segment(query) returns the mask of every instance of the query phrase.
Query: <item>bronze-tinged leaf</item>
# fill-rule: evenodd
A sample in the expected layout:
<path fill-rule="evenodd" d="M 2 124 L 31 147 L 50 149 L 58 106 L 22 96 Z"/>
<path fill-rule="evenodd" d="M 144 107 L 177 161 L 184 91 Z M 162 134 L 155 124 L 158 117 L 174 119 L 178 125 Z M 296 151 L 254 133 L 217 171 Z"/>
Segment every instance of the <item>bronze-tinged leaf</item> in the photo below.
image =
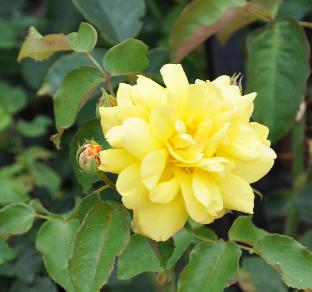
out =
<path fill-rule="evenodd" d="M 18 63 L 25 58 L 29 57 L 35 60 L 40 61 L 44 60 L 48 58 L 55 53 L 61 51 L 73 51 L 67 38 L 64 34 L 51 34 L 43 36 L 37 31 L 35 27 L 30 27 L 27 35 L 25 40 L 22 45 L 21 49 L 18 56 Z"/>

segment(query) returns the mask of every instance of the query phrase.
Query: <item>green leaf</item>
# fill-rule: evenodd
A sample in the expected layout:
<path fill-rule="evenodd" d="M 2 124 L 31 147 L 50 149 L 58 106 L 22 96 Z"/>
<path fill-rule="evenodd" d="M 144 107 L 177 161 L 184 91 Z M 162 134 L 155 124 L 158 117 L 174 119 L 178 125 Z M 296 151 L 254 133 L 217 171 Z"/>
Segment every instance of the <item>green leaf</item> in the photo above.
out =
<path fill-rule="evenodd" d="M 248 258 L 243 258 L 238 278 L 239 285 L 243 291 L 249 292 L 253 291 L 254 292 L 287 292 L 288 290 L 283 283 L 278 273 L 270 266 L 264 262 L 261 258 L 257 257 L 246 257 Z"/>
<path fill-rule="evenodd" d="M 153 249 L 148 239 L 140 235 L 135 234 L 132 235 L 129 243 L 126 249 L 123 253 L 118 259 L 118 272 L 117 274 L 119 279 L 128 279 L 132 278 L 141 273 L 146 272 L 159 272 L 163 270 L 161 266 L 160 262 Z"/>
<path fill-rule="evenodd" d="M 18 179 L 10 177 L 1 177 L 0 175 L 0 205 L 3 205 L 11 203 L 20 202 L 26 202 L 30 199 L 27 193 L 27 190 L 22 183 L 22 182 L 18 181 Z"/>
<path fill-rule="evenodd" d="M 144 0 L 129 0 L 125 1 L 121 0 L 116 0 L 112 1 L 108 0 L 73 0 L 73 2 L 77 8 L 84 16 L 87 19 L 97 27 L 105 40 L 112 44 L 115 44 L 120 42 L 127 38 L 136 36 L 140 30 L 142 26 L 140 19 L 144 14 L 145 10 L 145 5 Z"/>
<path fill-rule="evenodd" d="M 67 291 L 75 291 L 69 276 L 68 265 L 70 249 L 70 245 L 72 240 L 73 235 L 79 226 L 79 222 L 76 218 L 68 221 L 64 221 L 56 219 L 50 219 L 43 224 L 40 229 L 37 235 L 36 242 L 36 247 L 43 255 L 44 263 L 48 273 L 52 279 L 60 285 Z"/>
<path fill-rule="evenodd" d="M 195 237 L 201 241 L 205 241 L 205 239 L 212 240 L 218 240 L 218 237 L 214 231 L 206 227 L 207 226 L 203 226 L 198 228 L 197 228 L 193 230 Z"/>
<path fill-rule="evenodd" d="M 225 43 L 233 33 L 242 28 L 256 21 L 261 20 L 265 18 L 271 19 L 275 17 L 282 0 L 252 0 L 247 2 L 243 7 L 238 7 L 232 8 L 228 10 L 224 17 L 225 19 L 220 26 L 220 28 L 217 32 L 217 36 L 219 40 L 223 43 Z"/>
<path fill-rule="evenodd" d="M 190 259 L 188 264 L 182 273 L 178 285 L 178 292 L 185 292 L 206 291 L 221 292 L 234 278 L 235 280 L 238 269 L 238 264 L 241 253 L 241 249 L 232 241 L 225 243 L 222 239 L 214 244 L 201 243 L 195 246 L 190 255 Z"/>
<path fill-rule="evenodd" d="M 108 50 L 108 51 L 105 55 L 103 62 L 103 65 L 106 71 L 112 74 L 117 74 L 133 72 L 141 72 L 148 67 L 149 63 L 147 56 L 148 51 L 148 47 L 141 41 L 136 39 L 126 39 L 126 40 Z"/>
<path fill-rule="evenodd" d="M 4 239 L 0 238 L 0 264 L 1 264 L 14 258 L 15 257 L 15 253 L 8 245 Z"/>
<path fill-rule="evenodd" d="M 248 56 L 247 77 L 248 75 L 247 86 L 248 92 L 254 91 L 258 93 L 255 102 L 254 118 L 259 122 L 269 127 L 270 131 L 269 138 L 274 142 L 280 139 L 289 129 L 293 123 L 300 104 L 303 100 L 306 88 L 306 82 L 310 71 L 309 66 L 309 47 L 303 30 L 297 22 L 290 18 L 280 18 L 265 27 L 252 33 L 247 41 L 248 52 Z"/>
<path fill-rule="evenodd" d="M 29 206 L 30 206 L 37 212 L 35 213 L 40 213 L 45 215 L 49 215 L 47 216 L 58 219 L 63 219 L 63 216 L 60 214 L 53 213 L 46 209 L 43 205 L 39 199 L 34 199 L 29 202 Z"/>
<path fill-rule="evenodd" d="M 51 65 L 45 77 L 45 81 L 39 90 L 38 95 L 50 94 L 54 94 L 64 81 L 66 75 L 70 72 L 82 66 L 94 66 L 91 62 L 84 54 L 76 53 L 74 52 L 61 57 L 55 62 Z M 91 54 L 95 59 L 101 62 L 106 51 L 105 49 L 100 49 L 96 48 Z"/>
<path fill-rule="evenodd" d="M 181 61 L 185 56 L 210 36 L 216 32 L 220 25 L 221 24 L 217 22 L 221 19 L 228 9 L 245 5 L 246 1 L 244 0 L 221 0 L 217 1 L 213 0 L 194 0 L 188 5 L 184 9 L 175 24 L 170 34 L 169 45 L 172 60 L 176 63 Z"/>
<path fill-rule="evenodd" d="M 23 203 L 14 203 L 4 207 L 0 209 L 0 234 L 5 236 L 10 235 L 22 234 L 28 231 L 32 226 L 35 216 L 35 211 L 29 206 Z"/>
<path fill-rule="evenodd" d="M 312 253 L 310 252 L 299 243 L 292 238 L 282 235 L 273 234 L 264 237 L 257 241 L 254 248 L 264 259 L 269 264 L 275 268 L 281 275 L 284 281 L 288 286 L 299 289 L 312 288 Z"/>
<path fill-rule="evenodd" d="M 6 113 L 13 114 L 20 110 L 26 105 L 27 99 L 26 95 L 23 89 L 19 87 L 15 87 L 11 86 L 8 83 L 2 82 L 0 84 L 0 108 L 2 108 Z"/>
<path fill-rule="evenodd" d="M 82 224 L 75 235 L 72 246 L 72 255 L 69 264 L 69 271 L 76 291 L 85 292 L 99 291 L 102 286 L 107 282 L 114 265 L 115 257 L 121 254 L 127 245 L 130 237 L 130 233 L 128 223 L 128 214 L 120 204 L 102 202 L 96 205 L 89 211 Z"/>
<path fill-rule="evenodd" d="M 185 229 L 181 229 L 180 231 L 173 236 L 174 246 L 173 252 L 172 253 L 167 261 L 166 266 L 166 270 L 170 270 L 182 256 L 191 243 L 194 238 L 193 234 L 189 232 L 189 231 Z"/>
<path fill-rule="evenodd" d="M 77 216 L 80 222 L 84 222 L 83 221 L 86 215 L 93 206 L 102 201 L 101 200 L 99 193 L 92 193 L 81 200 L 79 211 L 78 214 L 78 216 Z"/>
<path fill-rule="evenodd" d="M 29 165 L 29 169 L 32 177 L 36 185 L 40 187 L 44 187 L 49 191 L 52 196 L 56 196 L 59 194 L 59 190 L 61 183 L 61 179 L 57 173 L 51 168 L 44 164 L 44 163 L 36 161 L 34 161 Z"/>
<path fill-rule="evenodd" d="M 84 52 L 91 52 L 94 48 L 96 44 L 97 40 L 97 33 L 94 27 L 86 22 L 82 22 L 79 27 L 79 28 L 78 32 L 73 32 L 67 35 L 67 36 L 69 40 L 70 44 L 74 51 L 83 53 Z"/>
<path fill-rule="evenodd" d="M 64 51 L 71 51 L 72 49 L 69 42 L 67 38 L 64 34 L 51 34 L 43 36 L 37 31 L 35 27 L 30 27 L 27 35 L 23 43 L 18 56 L 18 62 L 28 57 L 39 61 L 44 60 L 48 58 L 57 52 Z"/>
<path fill-rule="evenodd" d="M 17 31 L 13 24 L 13 23 L 8 22 L 0 19 L 0 32 L 1 30 L 0 39 L 0 48 L 2 49 L 13 48 L 16 46 L 17 38 Z"/>
<path fill-rule="evenodd" d="M 96 86 L 102 82 L 102 78 L 96 69 L 91 67 L 81 67 L 72 71 L 66 76 L 64 81 L 61 87 L 59 88 L 54 97 L 54 110 L 57 130 L 69 128 L 74 122 L 76 118 L 78 112 L 81 107 L 87 100 L 91 93 L 95 90 Z"/>
<path fill-rule="evenodd" d="M 12 119 L 11 114 L 10 114 L 6 112 L 0 107 L 0 132 L 3 131 L 9 127 L 12 121 Z"/>
<path fill-rule="evenodd" d="M 301 244 L 308 248 L 311 252 L 312 250 L 312 230 L 308 230 L 304 235 L 300 237 L 300 240 Z"/>
<path fill-rule="evenodd" d="M 279 10 L 279 15 L 282 16 L 290 16 L 298 20 L 302 19 L 312 11 L 312 2 L 309 0 L 284 0 Z"/>
<path fill-rule="evenodd" d="M 108 148 L 109 147 L 104 137 L 104 136 L 99 119 L 92 119 L 85 124 L 81 127 L 79 129 L 72 140 L 70 144 L 70 149 L 69 156 L 74 172 L 76 178 L 80 185 L 86 190 L 90 189 L 92 185 L 98 178 L 98 176 L 90 172 L 88 173 L 81 170 L 77 162 L 76 156 L 78 151 L 79 147 L 85 144 L 86 140 L 93 140 L 104 148 Z"/>
<path fill-rule="evenodd" d="M 40 136 L 46 133 L 47 129 L 51 124 L 51 120 L 49 117 L 41 115 L 37 115 L 32 121 L 19 120 L 16 125 L 17 129 L 23 136 L 28 137 L 35 137 Z"/>
<path fill-rule="evenodd" d="M 255 226 L 252 221 L 252 216 L 239 216 L 234 222 L 231 227 L 229 231 L 229 238 L 234 241 L 237 241 L 245 243 L 250 245 L 253 246 L 257 240 L 269 234 L 268 232 Z"/>

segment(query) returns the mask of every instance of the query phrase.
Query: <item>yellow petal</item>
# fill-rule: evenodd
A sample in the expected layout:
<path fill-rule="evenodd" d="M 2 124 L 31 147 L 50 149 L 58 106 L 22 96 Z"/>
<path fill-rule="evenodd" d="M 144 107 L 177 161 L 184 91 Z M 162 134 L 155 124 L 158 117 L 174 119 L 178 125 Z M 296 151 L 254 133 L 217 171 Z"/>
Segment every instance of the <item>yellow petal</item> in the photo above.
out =
<path fill-rule="evenodd" d="M 192 174 L 188 174 L 184 171 L 183 170 L 178 168 L 174 168 L 174 172 L 179 182 L 185 205 L 187 211 L 191 218 L 195 221 L 199 223 L 206 224 L 213 222 L 213 218 L 207 211 L 204 205 L 199 202 L 194 195 L 192 187 Z"/>
<path fill-rule="evenodd" d="M 115 110 L 112 108 L 114 107 L 101 107 L 99 108 L 99 112 L 101 119 L 101 125 L 104 133 L 105 135 L 107 131 L 112 128 L 119 125 L 120 124 L 115 115 Z"/>
<path fill-rule="evenodd" d="M 180 196 L 176 196 L 174 200 L 167 204 L 163 204 L 151 203 L 147 206 L 141 209 L 134 211 L 133 226 L 135 232 L 141 234 L 150 238 L 156 241 L 165 241 L 172 236 L 183 227 L 188 217 L 188 216 L 184 208 L 183 202 Z"/>
<path fill-rule="evenodd" d="M 139 162 L 137 162 L 130 165 L 123 170 L 119 175 L 116 182 L 116 187 L 118 192 L 124 197 L 132 196 L 136 196 L 139 193 L 147 193 L 147 191 L 141 180 L 140 175 L 140 166 Z"/>
<path fill-rule="evenodd" d="M 132 105 L 131 94 L 131 85 L 126 84 L 124 83 L 120 83 L 119 86 L 116 97 L 117 102 L 118 106 L 123 105 Z"/>
<path fill-rule="evenodd" d="M 119 173 L 126 167 L 135 162 L 135 158 L 131 155 L 124 149 L 107 149 L 109 150 L 104 150 L 99 153 L 99 155 L 101 163 L 98 168 L 102 171 L 114 173 Z"/>
<path fill-rule="evenodd" d="M 161 86 L 152 80 L 143 76 L 139 75 L 137 81 L 137 87 L 140 94 L 140 98 L 145 106 L 150 110 L 157 106 L 158 106 L 162 105 L 166 103 L 167 97 L 165 89 Z"/>
<path fill-rule="evenodd" d="M 246 181 L 239 177 L 235 175 L 229 174 L 227 178 L 218 182 L 219 187 L 221 191 L 223 197 L 224 207 L 227 209 L 239 211 L 251 214 L 253 214 L 254 200 L 254 194 L 252 189 Z"/>
<path fill-rule="evenodd" d="M 273 149 L 262 145 L 261 149 L 261 153 L 259 157 L 253 160 L 245 160 L 239 159 L 232 157 L 227 158 L 235 164 L 235 168 L 233 170 L 233 174 L 238 175 L 249 183 L 253 183 L 257 181 L 266 175 L 270 170 L 273 166 L 276 155 Z"/>
<path fill-rule="evenodd" d="M 149 196 L 151 201 L 155 203 L 168 203 L 173 200 L 175 196 L 176 196 L 180 189 L 180 186 L 178 182 L 177 178 L 173 177 L 173 178 L 167 181 L 157 184 L 151 191 Z"/>
<path fill-rule="evenodd" d="M 175 132 L 175 123 L 177 119 L 177 112 L 175 107 L 174 106 L 166 105 L 165 105 L 154 108 L 151 114 L 150 119 L 152 130 L 156 137 L 161 140 L 164 141 L 168 140 Z"/>
<path fill-rule="evenodd" d="M 162 145 L 157 141 L 152 132 L 149 124 L 142 119 L 134 118 L 129 118 L 124 121 L 123 125 L 124 129 L 123 140 L 123 146 L 134 156 L 139 159 L 141 159 L 149 153 L 155 150 L 160 149 Z"/>
<path fill-rule="evenodd" d="M 123 126 L 115 126 L 107 131 L 105 137 L 105 138 L 109 144 L 113 147 L 117 148 L 121 148 L 122 147 L 123 135 L 124 130 Z"/>
<path fill-rule="evenodd" d="M 194 171 L 192 185 L 194 194 L 197 200 L 202 204 L 208 209 L 210 214 L 216 215 L 219 211 L 223 209 L 223 202 L 220 190 L 215 181 L 211 178 L 207 172 L 197 169 Z"/>
<path fill-rule="evenodd" d="M 144 157 L 141 163 L 141 177 L 143 182 L 147 189 L 151 190 L 158 182 L 165 168 L 167 161 L 168 156 L 168 152 L 167 149 L 162 149 L 156 150 L 152 152 L 151 152 Z"/>
<path fill-rule="evenodd" d="M 179 64 L 166 64 L 161 68 L 160 72 L 161 74 L 165 84 L 169 90 L 170 93 L 173 94 L 174 103 L 177 104 L 180 111 L 186 99 L 189 84 L 187 78 L 181 65 Z"/>
<path fill-rule="evenodd" d="M 266 146 L 270 146 L 271 142 L 268 140 L 267 140 L 269 133 L 269 128 L 264 125 L 260 124 L 256 122 L 250 122 L 249 125 L 251 127 L 256 131 L 262 143 L 266 145 Z"/>

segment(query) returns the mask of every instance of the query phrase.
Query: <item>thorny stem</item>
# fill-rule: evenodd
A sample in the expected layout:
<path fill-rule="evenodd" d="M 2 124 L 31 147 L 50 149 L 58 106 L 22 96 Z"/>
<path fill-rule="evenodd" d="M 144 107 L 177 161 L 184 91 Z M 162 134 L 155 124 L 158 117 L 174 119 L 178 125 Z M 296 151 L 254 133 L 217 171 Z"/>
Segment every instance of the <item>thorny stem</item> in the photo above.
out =
<path fill-rule="evenodd" d="M 110 95 L 115 96 L 113 88 L 112 80 L 110 75 L 106 73 L 100 65 L 89 52 L 86 52 L 85 54 L 86 56 L 95 66 L 101 73 L 107 85 Z"/>

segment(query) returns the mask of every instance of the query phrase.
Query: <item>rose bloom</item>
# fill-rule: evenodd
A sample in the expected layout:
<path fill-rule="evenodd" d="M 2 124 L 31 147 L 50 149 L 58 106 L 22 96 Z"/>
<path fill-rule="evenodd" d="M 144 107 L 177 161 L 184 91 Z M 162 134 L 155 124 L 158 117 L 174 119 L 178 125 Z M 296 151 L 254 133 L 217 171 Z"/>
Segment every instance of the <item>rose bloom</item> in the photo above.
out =
<path fill-rule="evenodd" d="M 133 210 L 133 220 L 132 224 L 134 232 L 144 235 L 157 241 L 163 241 L 168 239 L 184 226 L 189 217 L 200 224 L 208 224 L 221 217 L 230 209 L 252 214 L 254 205 L 254 194 L 250 184 L 262 178 L 272 167 L 276 156 L 267 139 L 269 130 L 265 126 L 255 122 L 250 122 L 250 117 L 253 111 L 253 102 L 257 93 L 242 95 L 238 86 L 232 83 L 230 76 L 221 76 L 213 81 L 196 80 L 195 84 L 190 85 L 181 65 L 167 64 L 160 70 L 166 88 L 143 76 L 138 76 L 137 84 L 133 86 L 121 83 L 117 93 L 117 107 L 100 107 L 101 124 L 106 138 L 112 148 L 100 152 L 100 163 L 99 170 L 118 174 L 116 186 L 126 208 Z"/>

